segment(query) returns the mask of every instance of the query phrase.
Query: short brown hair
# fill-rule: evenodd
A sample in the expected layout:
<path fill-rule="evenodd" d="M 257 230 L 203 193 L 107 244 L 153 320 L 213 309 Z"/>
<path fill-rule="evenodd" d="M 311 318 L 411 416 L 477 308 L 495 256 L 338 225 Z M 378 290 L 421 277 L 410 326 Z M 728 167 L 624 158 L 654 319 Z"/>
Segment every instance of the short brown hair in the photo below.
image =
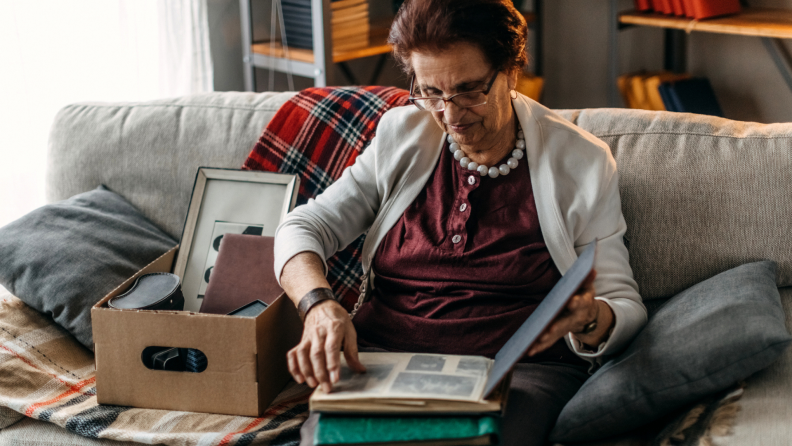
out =
<path fill-rule="evenodd" d="M 514 8 L 512 0 L 407 0 L 399 10 L 391 27 L 388 41 L 393 47 L 394 57 L 408 75 L 413 73 L 409 60 L 413 51 L 440 51 L 462 42 L 477 45 L 494 68 L 500 71 L 512 72 L 525 66 L 527 62 L 526 48 L 527 32 L 527 24 L 522 15 Z"/>

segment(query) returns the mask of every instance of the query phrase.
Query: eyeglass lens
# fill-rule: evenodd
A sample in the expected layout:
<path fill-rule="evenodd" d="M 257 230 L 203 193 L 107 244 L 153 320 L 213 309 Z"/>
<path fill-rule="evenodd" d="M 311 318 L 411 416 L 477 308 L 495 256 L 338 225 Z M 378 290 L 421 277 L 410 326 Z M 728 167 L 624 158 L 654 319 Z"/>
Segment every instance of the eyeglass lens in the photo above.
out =
<path fill-rule="evenodd" d="M 448 100 L 461 108 L 468 108 L 486 104 L 487 100 L 486 94 L 482 92 L 472 92 L 468 93 L 464 93 L 454 96 Z M 430 111 L 444 111 L 445 107 L 445 101 L 441 98 L 433 98 L 421 99 L 417 98 L 413 101 L 420 107 Z"/>

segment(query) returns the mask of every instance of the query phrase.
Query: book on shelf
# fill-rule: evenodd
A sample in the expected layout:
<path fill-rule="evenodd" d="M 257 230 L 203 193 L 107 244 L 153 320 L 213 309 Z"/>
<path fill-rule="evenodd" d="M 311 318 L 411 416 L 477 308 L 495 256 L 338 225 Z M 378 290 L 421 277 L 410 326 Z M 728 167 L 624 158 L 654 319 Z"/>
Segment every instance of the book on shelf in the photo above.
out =
<path fill-rule="evenodd" d="M 675 15 L 680 16 L 685 16 L 686 14 L 683 0 L 672 0 L 673 11 Z"/>
<path fill-rule="evenodd" d="M 693 18 L 694 16 L 693 3 L 694 0 L 683 0 L 684 7 L 685 11 L 685 14 L 687 18 Z"/>
<path fill-rule="evenodd" d="M 700 20 L 738 13 L 741 11 L 740 0 L 634 0 L 635 9 L 642 12 L 649 12 L 653 11 L 657 13 L 691 18 Z"/>
<path fill-rule="evenodd" d="M 370 43 L 369 7 L 367 0 L 341 0 L 331 2 L 331 35 L 333 51 L 349 51 L 367 47 Z M 286 39 L 286 44 L 290 47 L 309 49 L 313 49 L 313 30 L 310 0 L 282 0 L 282 7 Z"/>
<path fill-rule="evenodd" d="M 464 414 L 500 412 L 504 409 L 510 381 L 511 370 L 523 357 L 530 347 L 563 309 L 571 296 L 578 290 L 593 269 L 596 247 L 596 240 L 582 252 L 576 261 L 515 333 L 492 359 L 482 356 L 470 356 L 422 353 L 359 352 L 359 359 L 367 369 L 366 373 L 353 373 L 342 356 L 340 380 L 334 383 L 330 392 L 325 392 L 320 386 L 313 392 L 309 400 L 310 411 L 357 414 Z"/>
<path fill-rule="evenodd" d="M 659 88 L 667 108 L 671 111 L 702 114 L 723 117 L 723 113 L 710 82 L 707 78 L 692 78 L 674 81 L 661 84 Z"/>
<path fill-rule="evenodd" d="M 336 0 L 331 2 L 330 6 L 332 11 L 348 8 L 356 6 L 363 4 L 368 5 L 368 0 Z"/>
<path fill-rule="evenodd" d="M 663 13 L 664 11 L 664 6 L 663 1 L 665 0 L 651 0 L 652 9 L 656 12 L 659 13 Z"/>
<path fill-rule="evenodd" d="M 645 93 L 643 85 L 643 78 L 647 75 L 643 73 L 636 74 L 629 74 L 620 76 L 617 80 L 618 88 L 622 96 L 624 102 L 627 107 L 633 109 L 646 109 L 645 98 Z"/>
<path fill-rule="evenodd" d="M 520 73 L 515 90 L 523 94 L 536 101 L 540 101 L 544 83 L 543 77 L 533 75 L 529 75 L 525 73 Z"/>
<path fill-rule="evenodd" d="M 652 9 L 652 5 L 651 0 L 636 0 L 634 1 L 636 10 L 644 12 L 645 11 L 651 11 Z"/>
<path fill-rule="evenodd" d="M 354 37 L 358 38 L 359 36 L 364 34 L 368 35 L 370 29 L 369 20 L 365 19 L 347 23 L 343 26 L 333 26 L 332 35 L 335 43 L 338 39 L 346 37 Z"/>
<path fill-rule="evenodd" d="M 693 9 L 693 18 L 699 20 L 726 15 L 739 13 L 741 10 L 741 6 L 739 0 L 693 0 L 690 2 Z"/>
<path fill-rule="evenodd" d="M 491 415 L 455 417 L 451 416 L 431 417 L 373 417 L 369 416 L 351 417 L 324 413 L 319 415 L 312 443 L 317 446 L 342 445 L 373 446 L 395 446 L 407 444 L 418 444 L 422 446 L 491 445 L 499 444 L 500 430 L 500 418 Z"/>
<path fill-rule="evenodd" d="M 358 5 L 347 8 L 332 10 L 331 13 L 331 22 L 342 22 L 348 20 L 352 20 L 356 18 L 364 17 L 368 20 L 368 11 L 369 13 L 368 3 L 364 3 L 359 5 Z"/>
<path fill-rule="evenodd" d="M 619 90 L 624 100 L 625 105 L 629 108 L 662 111 L 667 110 L 660 92 L 659 87 L 662 83 L 691 78 L 689 74 L 680 74 L 664 71 L 659 72 L 641 72 L 623 75 L 619 77 L 617 82 Z"/>
<path fill-rule="evenodd" d="M 667 110 L 659 88 L 661 84 L 690 78 L 690 74 L 684 73 L 661 72 L 645 78 L 644 82 L 644 86 L 649 107 L 648 110 L 653 110 L 662 111 Z"/>

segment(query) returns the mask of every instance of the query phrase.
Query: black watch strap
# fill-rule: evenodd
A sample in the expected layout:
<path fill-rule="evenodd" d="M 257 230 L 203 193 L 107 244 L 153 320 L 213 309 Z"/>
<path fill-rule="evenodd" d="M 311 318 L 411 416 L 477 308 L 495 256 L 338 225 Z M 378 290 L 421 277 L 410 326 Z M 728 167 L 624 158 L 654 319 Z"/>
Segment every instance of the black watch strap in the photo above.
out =
<path fill-rule="evenodd" d="M 335 296 L 331 289 L 327 288 L 317 288 L 308 292 L 301 298 L 297 308 L 299 315 L 304 322 L 307 313 L 312 307 L 321 302 L 327 300 L 335 300 Z"/>

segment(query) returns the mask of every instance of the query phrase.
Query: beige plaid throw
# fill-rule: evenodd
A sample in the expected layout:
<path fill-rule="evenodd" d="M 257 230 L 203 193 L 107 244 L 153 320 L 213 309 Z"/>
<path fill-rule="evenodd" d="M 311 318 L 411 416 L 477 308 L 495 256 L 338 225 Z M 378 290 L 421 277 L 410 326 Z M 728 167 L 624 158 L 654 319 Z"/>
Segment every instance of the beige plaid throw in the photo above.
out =
<path fill-rule="evenodd" d="M 29 307 L 17 298 L 0 293 L 0 406 L 6 407 L 26 416 L 58 425 L 74 433 L 88 437 L 145 443 L 186 446 L 255 445 L 296 445 L 299 441 L 299 428 L 307 417 L 310 388 L 293 383 L 284 390 L 262 417 L 258 418 L 101 405 L 97 404 L 93 355 L 50 319 Z"/>

